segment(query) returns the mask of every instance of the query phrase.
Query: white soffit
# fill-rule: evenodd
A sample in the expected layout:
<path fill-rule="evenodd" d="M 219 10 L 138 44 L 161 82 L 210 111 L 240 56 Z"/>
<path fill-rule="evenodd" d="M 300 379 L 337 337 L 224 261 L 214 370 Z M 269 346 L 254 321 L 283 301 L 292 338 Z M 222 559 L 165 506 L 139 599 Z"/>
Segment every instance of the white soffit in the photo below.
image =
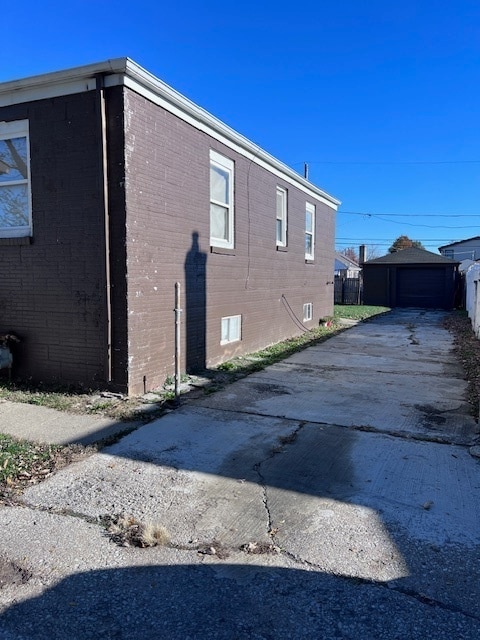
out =
<path fill-rule="evenodd" d="M 336 211 L 340 202 L 322 190 L 316 187 L 287 166 L 204 110 L 128 58 L 118 58 L 104 62 L 4 83 L 0 83 L 0 107 L 94 90 L 96 86 L 96 77 L 103 77 L 105 87 L 125 86 L 136 92 L 207 134 L 280 178 L 297 187 L 308 196 L 321 201 Z"/>

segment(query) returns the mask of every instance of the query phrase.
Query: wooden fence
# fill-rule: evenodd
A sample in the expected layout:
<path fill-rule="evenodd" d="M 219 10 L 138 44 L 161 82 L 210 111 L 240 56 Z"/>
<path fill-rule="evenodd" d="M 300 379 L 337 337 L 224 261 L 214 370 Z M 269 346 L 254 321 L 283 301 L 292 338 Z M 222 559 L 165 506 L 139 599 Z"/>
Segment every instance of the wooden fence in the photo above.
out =
<path fill-rule="evenodd" d="M 334 285 L 334 304 L 350 304 L 355 305 L 362 304 L 363 300 L 363 281 L 361 277 L 355 278 L 348 278 L 341 276 L 335 276 Z"/>

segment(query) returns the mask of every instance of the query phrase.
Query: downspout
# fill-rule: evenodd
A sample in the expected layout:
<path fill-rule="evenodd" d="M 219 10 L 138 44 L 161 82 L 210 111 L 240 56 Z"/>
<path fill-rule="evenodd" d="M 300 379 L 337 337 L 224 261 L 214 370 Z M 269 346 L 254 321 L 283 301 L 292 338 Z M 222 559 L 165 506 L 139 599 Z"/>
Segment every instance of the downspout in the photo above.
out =
<path fill-rule="evenodd" d="M 100 151 L 101 155 L 100 162 L 101 179 L 103 192 L 104 218 L 104 235 L 105 239 L 104 248 L 105 252 L 106 310 L 106 333 L 107 347 L 105 367 L 106 379 L 109 384 L 112 382 L 112 317 L 111 294 L 110 242 L 110 225 L 109 204 L 108 181 L 108 166 L 107 133 L 106 102 L 103 74 L 96 77 L 96 87 L 99 100 L 99 112 L 100 140 L 101 146 Z"/>

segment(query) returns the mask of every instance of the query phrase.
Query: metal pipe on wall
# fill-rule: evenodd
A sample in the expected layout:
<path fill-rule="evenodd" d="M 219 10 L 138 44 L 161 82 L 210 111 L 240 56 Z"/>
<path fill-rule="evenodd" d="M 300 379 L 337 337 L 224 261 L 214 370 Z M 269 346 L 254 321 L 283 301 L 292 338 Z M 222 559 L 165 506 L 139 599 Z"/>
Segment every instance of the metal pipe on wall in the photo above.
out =
<path fill-rule="evenodd" d="M 175 363 L 175 397 L 178 398 L 180 394 L 180 364 L 181 350 L 180 346 L 181 338 L 181 316 L 182 310 L 180 306 L 181 287 L 180 282 L 176 282 L 175 287 Z"/>
<path fill-rule="evenodd" d="M 99 97 L 99 101 L 101 138 L 101 156 L 100 160 L 101 164 L 104 211 L 105 247 L 106 309 L 107 318 L 106 319 L 107 348 L 106 361 L 106 375 L 108 383 L 112 382 L 112 318 L 110 256 L 110 232 L 109 209 L 108 174 L 107 137 L 107 128 L 106 101 L 103 76 L 97 76 L 96 80 L 97 90 Z"/>

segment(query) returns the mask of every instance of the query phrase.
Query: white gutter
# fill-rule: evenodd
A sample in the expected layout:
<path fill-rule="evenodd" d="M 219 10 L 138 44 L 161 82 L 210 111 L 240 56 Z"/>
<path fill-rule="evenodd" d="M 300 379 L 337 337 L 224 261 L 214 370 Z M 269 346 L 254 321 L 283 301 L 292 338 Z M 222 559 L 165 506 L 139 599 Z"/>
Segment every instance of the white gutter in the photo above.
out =
<path fill-rule="evenodd" d="M 279 177 L 294 185 L 308 195 L 321 201 L 336 211 L 340 202 L 302 177 L 289 167 L 222 122 L 137 64 L 129 58 L 116 58 L 99 63 L 8 82 L 0 83 L 0 107 L 43 99 L 95 90 L 97 75 L 104 76 L 104 87 L 126 86 L 244 156 Z"/>

